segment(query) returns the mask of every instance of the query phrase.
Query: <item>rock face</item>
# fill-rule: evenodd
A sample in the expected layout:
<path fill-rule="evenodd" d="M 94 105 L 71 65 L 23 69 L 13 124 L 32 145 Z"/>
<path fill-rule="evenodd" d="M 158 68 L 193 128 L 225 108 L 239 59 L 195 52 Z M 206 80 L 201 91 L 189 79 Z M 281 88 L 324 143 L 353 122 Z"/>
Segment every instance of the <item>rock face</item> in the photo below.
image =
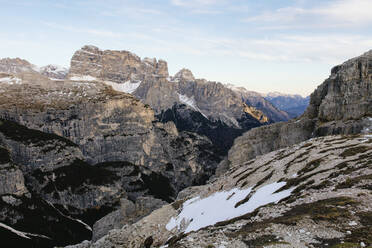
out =
<path fill-rule="evenodd" d="M 372 123 L 372 50 L 362 55 L 333 68 L 331 72 L 331 76 L 320 85 L 310 97 L 310 104 L 306 111 L 299 119 L 290 121 L 287 123 L 280 123 L 251 130 L 235 140 L 234 144 L 229 152 L 228 159 L 229 163 L 234 164 L 249 160 L 257 156 L 274 150 L 292 145 L 313 137 L 340 134 L 353 134 L 370 131 Z"/>
<path fill-rule="evenodd" d="M 264 95 L 265 99 L 270 102 L 276 107 L 279 109 L 287 112 L 291 118 L 295 118 L 303 114 L 308 106 L 310 100 L 310 96 L 304 97 L 298 95 L 282 94 L 277 92 L 273 92 Z"/>
<path fill-rule="evenodd" d="M 231 167 L 227 173 L 206 185 L 193 188 L 179 195 L 178 200 L 157 210 L 132 225 L 124 225 L 122 228 L 110 231 L 106 236 L 96 241 L 75 247 L 144 247 L 144 243 L 151 243 L 146 247 L 158 247 L 164 245 L 170 247 L 217 247 L 221 245 L 228 247 L 261 247 L 265 246 L 296 247 L 322 247 L 347 244 L 352 247 L 359 247 L 362 242 L 368 247 L 372 244 L 371 234 L 372 199 L 370 195 L 371 185 L 372 135 L 330 136 L 315 138 L 284 149 L 271 152 L 240 164 Z"/>
<path fill-rule="evenodd" d="M 110 85 L 117 90 L 132 94 L 153 108 L 156 114 L 159 115 L 182 104 L 186 105 L 191 110 L 200 113 L 212 122 L 221 122 L 225 125 L 237 130 L 237 134 L 252 128 L 275 121 L 288 119 L 286 113 L 278 111 L 261 97 L 260 100 L 254 101 L 256 105 L 250 105 L 248 98 L 242 102 L 242 96 L 221 83 L 211 82 L 205 80 L 195 79 L 191 71 L 184 68 L 173 77 L 168 77 L 168 71 L 166 62 L 161 60 L 145 58 L 141 60 L 138 56 L 126 51 L 113 51 L 107 50 L 103 51 L 93 46 L 86 46 L 75 53 L 71 61 L 71 69 L 68 77 L 73 80 L 81 78 L 92 79 L 98 79 Z M 217 142 L 216 146 L 225 154 L 230 147 L 220 146 Z M 199 134 L 206 135 L 212 132 L 218 132 L 218 130 L 208 130 L 208 132 Z M 250 123 L 248 126 L 246 122 Z"/>
<path fill-rule="evenodd" d="M 6 148 L 0 146 L 0 195 L 22 195 L 28 192 L 24 183 L 24 178 L 20 169 L 15 165 L 11 159 L 9 152 Z"/>
<path fill-rule="evenodd" d="M 39 70 L 40 73 L 45 76 L 51 79 L 56 80 L 64 80 L 67 76 L 69 69 L 56 65 L 46 65 L 48 66 L 41 67 Z"/>
<path fill-rule="evenodd" d="M 214 172 L 222 157 L 208 139 L 191 132 L 178 131 L 173 122 L 158 122 L 151 108 L 128 94 L 116 91 L 102 81 L 89 78 L 70 78 L 73 80 L 52 80 L 36 71 L 26 71 L 18 69 L 22 72 L 13 74 L 8 72 L 0 74 L 0 144 L 17 166 L 15 167 L 7 162 L 1 168 L 0 177 L 8 179 L 0 181 L 0 191 L 2 195 L 0 222 L 7 226 L 0 230 L 8 238 L 13 235 L 9 228 L 14 228 L 21 233 L 31 233 L 32 239 L 21 237 L 21 241 L 17 239 L 10 245 L 17 246 L 26 239 L 28 245 L 43 247 L 59 246 L 79 242 L 85 239 L 90 239 L 92 234 L 91 228 L 95 222 L 111 212 L 119 209 L 121 200 L 127 199 L 137 206 L 135 217 L 140 218 L 157 206 L 141 205 L 143 197 L 154 197 L 153 202 L 162 201 L 172 201 L 180 190 L 191 185 L 205 183 Z M 161 62 L 157 62 L 157 73 L 165 69 Z M 35 234 L 35 226 L 42 226 L 41 231 Z M 46 236 L 39 241 L 40 235 Z M 48 229 L 51 224 L 55 227 Z"/>
<path fill-rule="evenodd" d="M 142 60 L 137 56 L 127 51 L 109 51 L 111 50 L 102 51 L 93 46 L 85 46 L 75 53 L 71 60 L 71 66 L 69 74 L 69 79 L 75 76 L 88 75 L 100 79 L 108 80 L 112 82 L 121 83 L 133 80 L 137 80 L 142 81 L 146 79 L 146 77 L 153 77 L 151 76 L 167 78 L 168 76 L 167 62 L 160 60 L 146 58 Z"/>
<path fill-rule="evenodd" d="M 35 72 L 36 68 L 37 67 L 33 65 L 27 61 L 19 58 L 11 59 L 13 58 L 3 58 L 5 59 L 0 59 L 0 72 L 4 73 L 15 74 L 23 73 L 28 72 Z"/>
<path fill-rule="evenodd" d="M 150 197 L 139 197 L 134 205 L 132 201 L 124 199 L 121 200 L 121 208 L 115 211 L 104 217 L 95 223 L 93 227 L 93 232 L 92 241 L 94 242 L 103 237 L 112 229 L 121 229 L 124 225 L 128 224 L 132 224 L 136 222 L 142 218 L 148 215 L 153 211 L 167 204 L 167 203 L 159 199 L 154 198 Z"/>

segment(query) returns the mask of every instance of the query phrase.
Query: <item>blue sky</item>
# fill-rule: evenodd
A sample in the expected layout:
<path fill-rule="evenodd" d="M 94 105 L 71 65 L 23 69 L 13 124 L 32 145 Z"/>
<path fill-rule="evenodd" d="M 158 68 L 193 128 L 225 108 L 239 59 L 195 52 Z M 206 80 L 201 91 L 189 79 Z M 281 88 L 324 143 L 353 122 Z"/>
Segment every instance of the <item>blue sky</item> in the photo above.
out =
<path fill-rule="evenodd" d="M 0 20 L 2 26 L 0 34 L 0 57 L 21 57 L 37 65 L 56 64 L 67 66 L 74 51 L 86 44 L 96 45 L 102 49 L 128 50 L 142 57 L 154 57 L 167 60 L 171 75 L 184 67 L 191 69 L 196 77 L 244 86 L 248 89 L 262 92 L 277 91 L 288 93 L 310 94 L 329 74 L 331 67 L 372 48 L 372 0 L 217 0 L 61 0 L 57 1 L 39 0 L 0 0 L 1 11 Z"/>

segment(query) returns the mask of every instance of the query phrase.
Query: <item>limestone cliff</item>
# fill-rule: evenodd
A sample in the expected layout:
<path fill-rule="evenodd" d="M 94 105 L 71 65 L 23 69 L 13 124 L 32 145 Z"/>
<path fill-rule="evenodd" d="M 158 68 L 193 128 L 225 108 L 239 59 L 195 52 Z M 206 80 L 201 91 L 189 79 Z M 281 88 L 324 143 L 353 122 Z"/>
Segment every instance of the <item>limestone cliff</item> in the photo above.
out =
<path fill-rule="evenodd" d="M 162 116 L 168 110 L 177 108 L 183 104 L 192 111 L 198 112 L 212 123 L 211 127 L 205 132 L 198 131 L 196 123 L 193 128 L 183 129 L 177 125 L 178 130 L 196 132 L 209 138 L 214 141 L 207 133 L 219 132 L 220 128 L 212 130 L 220 122 L 227 127 L 235 129 L 234 133 L 239 134 L 254 127 L 260 126 L 274 121 L 285 120 L 289 118 L 284 112 L 280 112 L 260 96 L 253 99 L 247 93 L 243 99 L 241 94 L 220 83 L 195 78 L 190 70 L 183 69 L 173 77 L 168 77 L 167 63 L 165 61 L 146 58 L 142 59 L 128 51 L 120 51 L 102 50 L 93 46 L 86 46 L 76 51 L 71 61 L 71 66 L 68 78 L 72 80 L 84 79 L 89 80 L 99 80 L 111 86 L 116 90 L 132 94 L 152 108 L 158 116 Z M 224 146 L 219 143 L 214 143 L 221 152 L 226 154 L 233 141 L 238 135 L 232 135 L 231 140 L 227 140 L 228 146 Z M 176 121 L 174 118 L 167 121 Z M 222 131 L 217 135 L 223 135 Z"/>
<path fill-rule="evenodd" d="M 51 80 L 46 76 L 34 71 L 15 70 L 17 73 L 0 73 L 0 134 L 1 160 L 5 161 L 0 170 L 0 178 L 5 179 L 0 182 L 1 209 L 0 220 L 5 225 L 0 227 L 0 234 L 8 238 L 13 237 L 12 228 L 26 235 L 14 240 L 14 245 L 23 244 L 27 246 L 48 247 L 76 243 L 92 237 L 91 227 L 98 219 L 120 207 L 120 201 L 125 198 L 134 203 L 143 197 L 151 197 L 169 202 L 175 198 L 178 191 L 191 185 L 205 183 L 214 172 L 221 158 L 209 140 L 194 133 L 186 132 L 179 132 L 172 122 L 157 122 L 152 109 L 129 94 L 116 91 L 100 80 L 90 80 L 86 78 L 67 80 Z M 145 209 L 137 213 L 137 218 L 149 213 Z M 40 225 L 40 231 L 33 230 Z"/>
<path fill-rule="evenodd" d="M 279 123 L 268 126 L 256 128 L 249 131 L 235 140 L 234 145 L 229 152 L 228 159 L 229 163 L 234 164 L 249 160 L 259 155 L 295 144 L 313 137 L 340 134 L 354 134 L 367 132 L 371 129 L 372 123 L 372 50 L 360 56 L 347 61 L 341 65 L 334 67 L 329 78 L 315 90 L 310 99 L 310 103 L 306 111 L 300 118 L 284 123 Z"/>

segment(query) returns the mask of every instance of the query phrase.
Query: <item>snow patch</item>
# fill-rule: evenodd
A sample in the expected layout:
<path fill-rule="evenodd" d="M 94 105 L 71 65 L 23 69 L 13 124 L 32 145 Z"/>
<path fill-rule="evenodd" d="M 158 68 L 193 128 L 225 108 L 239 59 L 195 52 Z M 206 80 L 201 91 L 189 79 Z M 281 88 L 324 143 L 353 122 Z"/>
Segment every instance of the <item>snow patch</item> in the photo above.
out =
<path fill-rule="evenodd" d="M 235 204 L 244 199 L 252 190 L 252 188 L 242 189 L 235 188 L 229 191 L 223 191 L 217 192 L 210 196 L 203 199 L 196 197 L 184 202 L 182 210 L 177 217 L 172 217 L 166 226 L 169 231 L 176 228 L 187 233 L 192 231 L 196 231 L 204 227 L 214 224 L 218 222 L 228 220 L 252 212 L 257 208 L 266 204 L 280 201 L 282 199 L 288 197 L 293 189 L 284 190 L 275 194 L 274 192 L 285 185 L 285 182 L 277 182 L 262 187 L 257 190 L 246 203 L 242 204 L 235 209 Z"/>
<path fill-rule="evenodd" d="M 72 81 L 98 81 L 97 78 L 93 77 L 89 75 L 84 75 L 80 76 L 74 76 L 69 79 Z"/>
<path fill-rule="evenodd" d="M 177 94 L 181 103 L 185 104 L 191 107 L 195 110 L 201 113 L 204 117 L 208 119 L 208 117 L 204 114 L 202 112 L 197 106 L 195 101 L 193 97 L 191 98 L 186 95 L 185 95 L 178 93 Z"/>
<path fill-rule="evenodd" d="M 0 223 L 0 227 L 2 227 L 10 231 L 23 238 L 30 239 L 31 239 L 30 237 L 26 236 L 26 233 L 22 232 L 12 228 L 12 227 L 9 226 L 2 223 Z"/>
<path fill-rule="evenodd" d="M 135 83 L 131 83 L 131 81 L 126 81 L 128 82 L 122 83 L 122 84 L 109 81 L 103 81 L 107 84 L 111 86 L 114 90 L 131 94 L 140 86 L 141 82 L 142 81 L 139 81 Z"/>
<path fill-rule="evenodd" d="M 3 77 L 5 78 L 0 78 L 0 83 L 6 83 L 11 85 L 16 84 L 21 84 L 22 82 L 22 80 L 16 77 Z"/>

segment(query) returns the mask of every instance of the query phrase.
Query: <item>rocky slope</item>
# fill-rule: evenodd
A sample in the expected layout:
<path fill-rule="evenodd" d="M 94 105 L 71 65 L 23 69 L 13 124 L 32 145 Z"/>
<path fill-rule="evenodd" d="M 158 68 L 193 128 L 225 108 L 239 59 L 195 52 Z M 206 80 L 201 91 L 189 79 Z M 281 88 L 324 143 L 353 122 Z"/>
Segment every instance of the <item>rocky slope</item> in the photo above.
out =
<path fill-rule="evenodd" d="M 267 101 L 271 102 L 275 107 L 288 113 L 291 118 L 294 118 L 299 116 L 303 114 L 308 106 L 309 104 L 310 97 L 309 96 L 305 97 L 298 95 L 282 94 L 277 92 L 270 92 L 272 93 L 265 94 L 263 95 Z"/>
<path fill-rule="evenodd" d="M 187 189 L 179 194 L 177 201 L 162 207 L 133 225 L 124 225 L 120 228 L 110 231 L 108 235 L 95 242 L 86 242 L 76 247 L 227 247 L 369 247 L 372 243 L 370 234 L 372 226 L 372 197 L 371 193 L 372 135 L 339 136 L 329 136 L 312 139 L 287 148 L 269 153 L 233 167 L 221 177 L 206 185 Z"/>
<path fill-rule="evenodd" d="M 367 132 L 371 129 L 372 121 L 372 90 L 371 86 L 372 80 L 372 50 L 360 56 L 347 61 L 341 65 L 337 66 L 332 69 L 330 77 L 314 91 L 310 98 L 310 102 L 309 106 L 305 112 L 300 118 L 284 123 L 279 123 L 269 126 L 252 129 L 240 137 L 235 140 L 234 145 L 229 152 L 228 159 L 228 163 L 240 163 L 251 159 L 258 155 L 289 146 L 313 137 L 338 134 L 353 134 L 363 132 Z"/>
<path fill-rule="evenodd" d="M 372 120 L 371 116 L 372 50 L 339 66 L 332 69 L 332 74 L 311 96 L 310 106 L 301 118 L 285 123 L 279 123 L 251 130 L 236 140 L 234 147 L 230 150 L 225 173 L 202 186 L 188 188 L 178 194 L 177 200 L 169 205 L 165 205 L 148 216 L 133 224 L 116 225 L 114 229 L 97 241 L 86 242 L 74 247 L 278 247 L 372 247 L 372 211 L 371 178 L 372 167 Z"/>

